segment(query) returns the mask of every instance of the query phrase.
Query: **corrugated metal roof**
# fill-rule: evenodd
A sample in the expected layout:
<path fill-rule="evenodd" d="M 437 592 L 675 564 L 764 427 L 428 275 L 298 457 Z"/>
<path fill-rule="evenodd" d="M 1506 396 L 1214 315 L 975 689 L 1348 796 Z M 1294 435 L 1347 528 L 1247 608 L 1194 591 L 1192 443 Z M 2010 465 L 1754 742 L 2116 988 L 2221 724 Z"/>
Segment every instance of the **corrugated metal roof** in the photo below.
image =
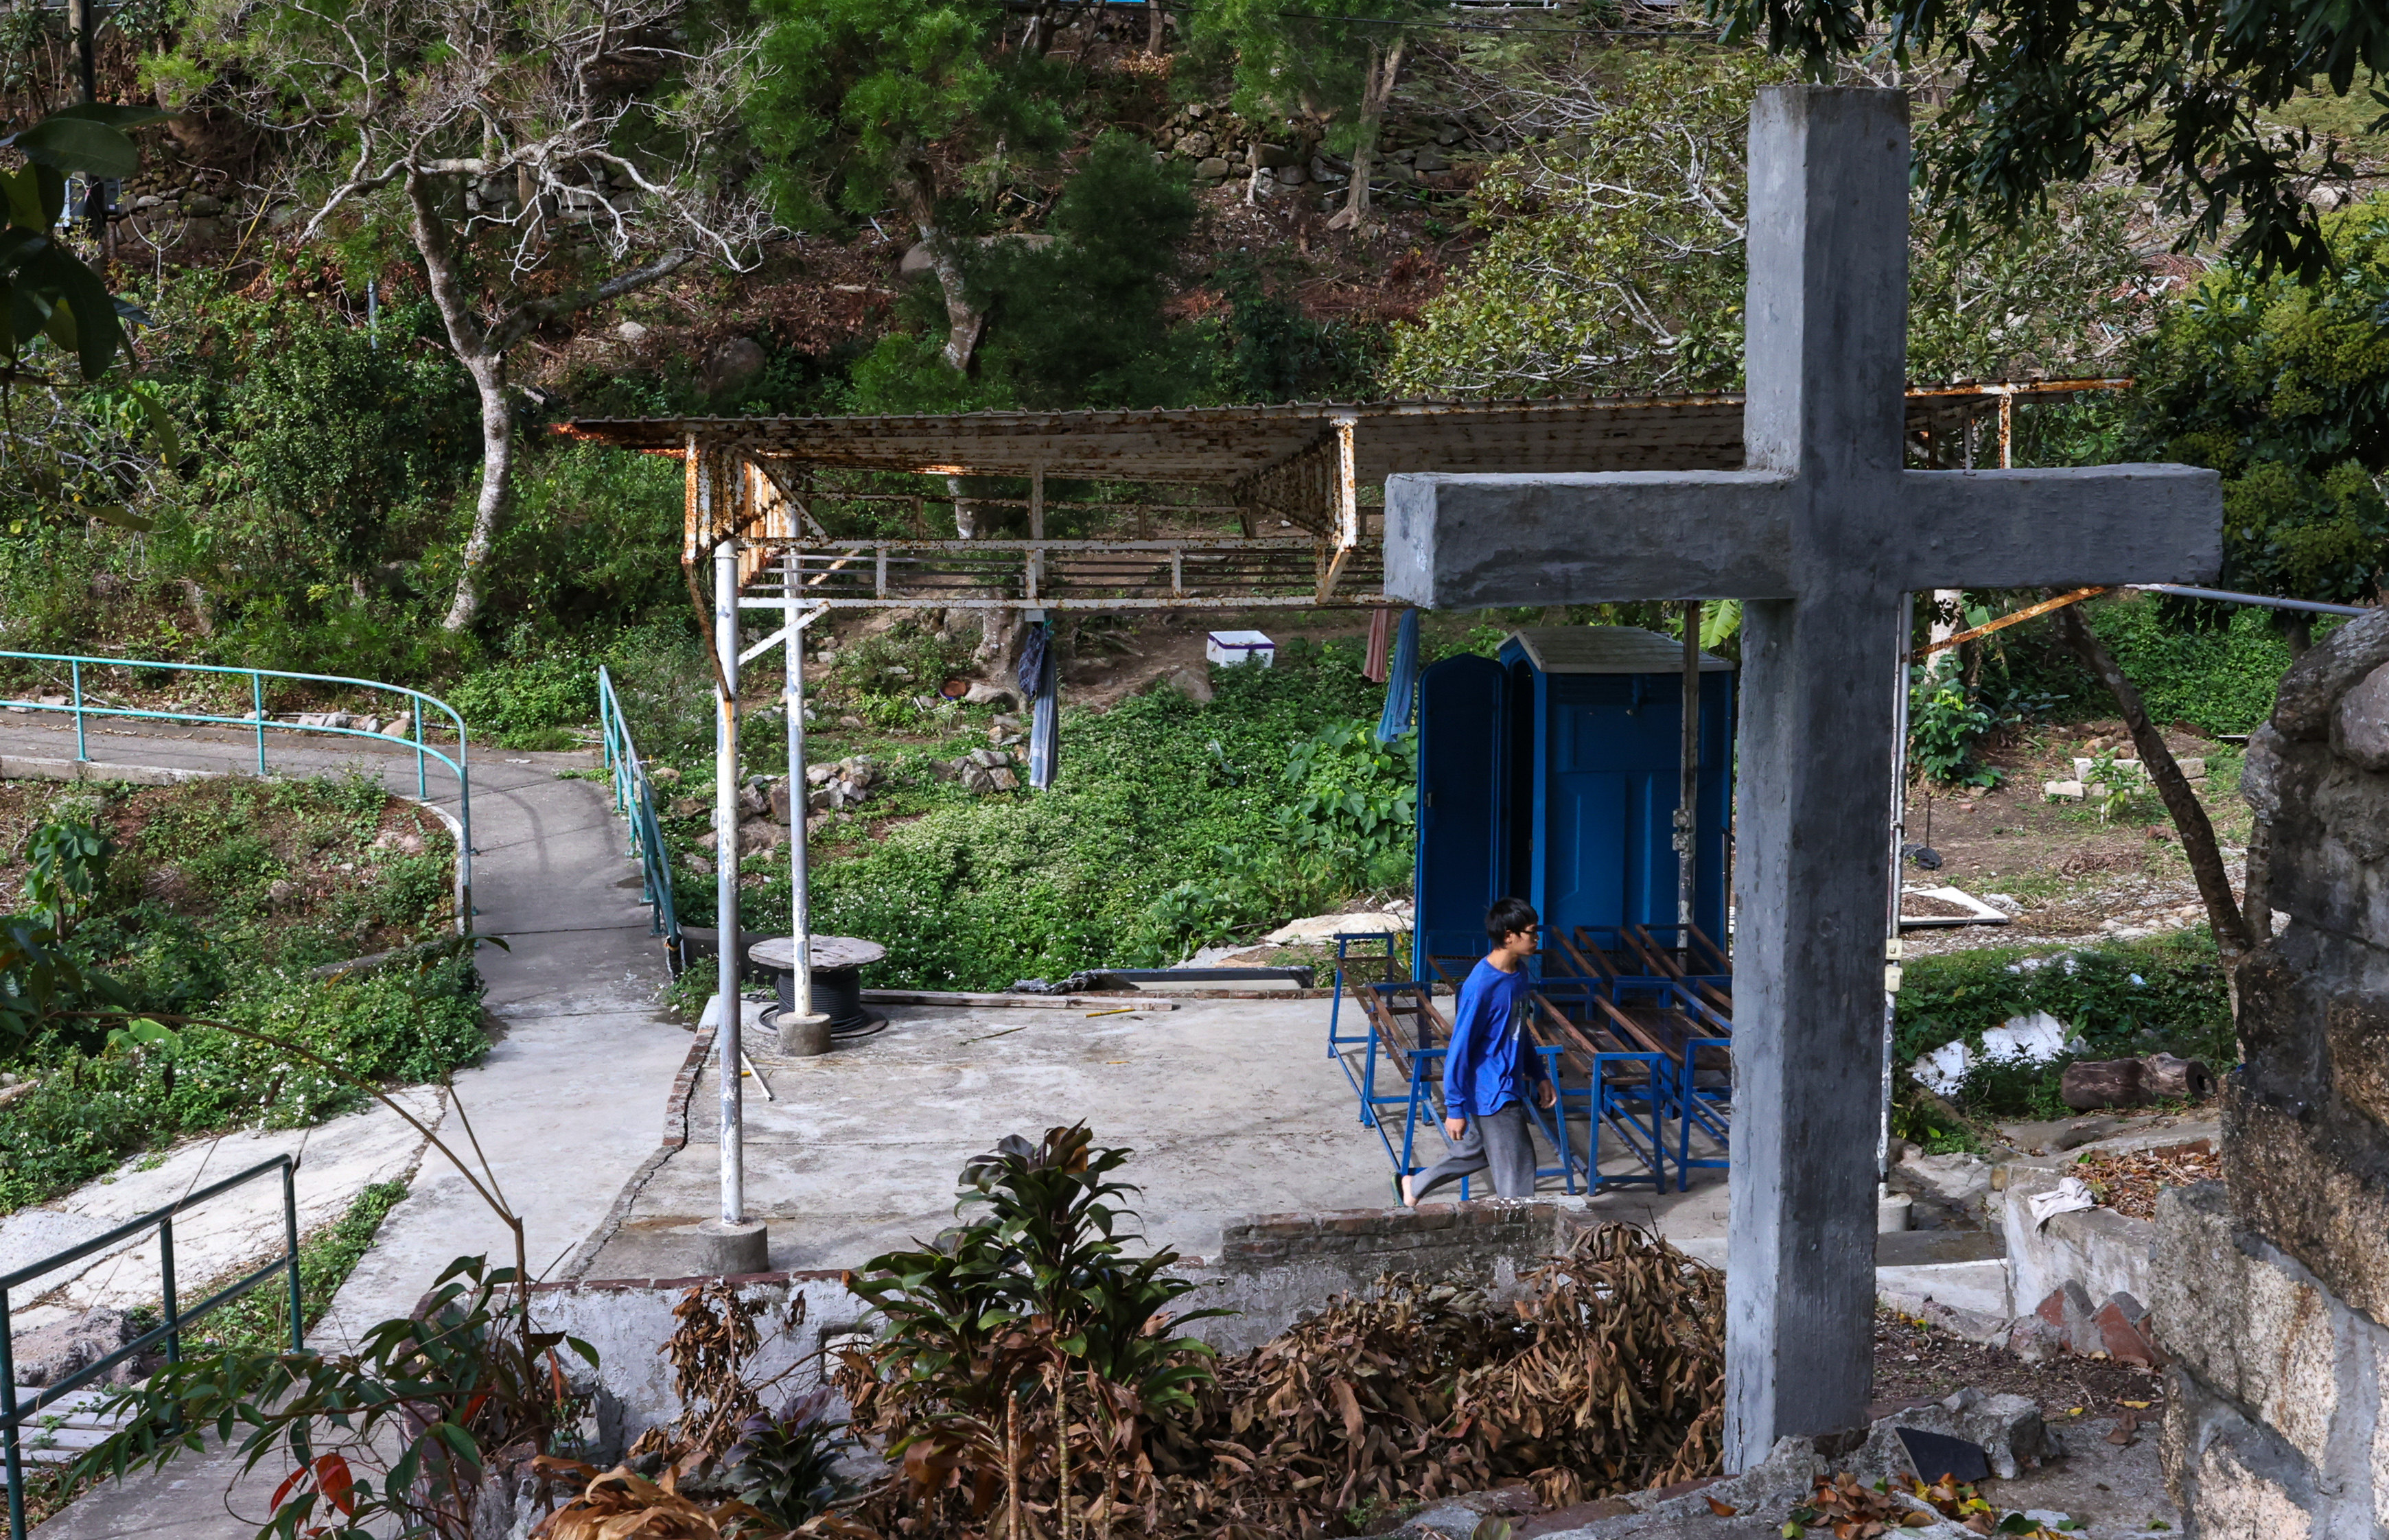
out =
<path fill-rule="evenodd" d="M 1520 645 L 1534 667 L 1548 674 L 1639 674 L 1681 672 L 1683 649 L 1681 642 L 1641 628 L 1615 626 L 1525 627 L 1506 640 Z M 1705 652 L 1701 655 L 1701 672 L 1731 671 L 1731 663 Z"/>
<path fill-rule="evenodd" d="M 1484 401 L 1422 401 L 1211 407 L 1120 412 L 1002 412 L 896 416 L 583 419 L 557 426 L 561 434 L 642 450 L 677 452 L 693 433 L 711 447 L 828 467 L 936 474 L 1028 475 L 1039 465 L 1055 477 L 1119 477 L 1164 482 L 1220 483 L 1281 462 L 1318 441 L 1339 416 L 1354 420 L 1358 478 L 1364 483 L 1414 471 L 1535 472 L 1738 468 L 1743 463 L 1743 399 L 1738 393 L 1694 396 Z M 1994 392 L 2037 401 L 2114 381 L 1923 387 L 1907 392 L 1909 426 L 1915 431 L 1975 404 L 1991 411 Z"/>
<path fill-rule="evenodd" d="M 582 420 L 564 429 L 574 436 L 645 450 L 675 450 L 693 433 L 713 447 L 824 466 L 889 471 L 1022 476 L 1041 464 L 1047 476 L 1221 483 L 1281 462 L 1318 441 L 1339 416 L 1354 419 L 1358 478 L 1374 482 L 1398 472 L 1433 470 L 1513 471 L 1731 468 L 1742 464 L 1742 409 L 1737 398 L 1479 403 L 1414 402 L 1197 408 L 1130 412 L 997 412 L 932 416 Z"/>

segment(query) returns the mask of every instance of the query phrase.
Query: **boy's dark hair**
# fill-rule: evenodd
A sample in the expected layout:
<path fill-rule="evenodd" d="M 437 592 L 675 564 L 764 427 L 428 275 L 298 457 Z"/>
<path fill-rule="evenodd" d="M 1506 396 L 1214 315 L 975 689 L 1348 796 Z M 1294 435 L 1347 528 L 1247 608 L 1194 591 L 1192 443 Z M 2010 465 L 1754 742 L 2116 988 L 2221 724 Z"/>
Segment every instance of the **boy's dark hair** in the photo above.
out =
<path fill-rule="evenodd" d="M 1528 902 L 1516 897 L 1504 897 L 1490 906 L 1486 918 L 1486 927 L 1488 937 L 1495 947 L 1501 946 L 1510 934 L 1527 930 L 1539 924 L 1537 911 Z"/>

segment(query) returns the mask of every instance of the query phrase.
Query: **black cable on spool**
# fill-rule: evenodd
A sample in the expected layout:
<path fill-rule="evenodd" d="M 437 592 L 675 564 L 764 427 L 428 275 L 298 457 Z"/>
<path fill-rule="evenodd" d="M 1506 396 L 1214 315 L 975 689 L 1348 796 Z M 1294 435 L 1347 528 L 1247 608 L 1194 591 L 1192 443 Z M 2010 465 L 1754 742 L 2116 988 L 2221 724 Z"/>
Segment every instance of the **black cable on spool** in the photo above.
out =
<path fill-rule="evenodd" d="M 884 1024 L 884 1019 L 865 1012 L 861 997 L 860 967 L 847 968 L 815 971 L 812 982 L 812 1001 L 815 1011 L 828 1015 L 833 1035 L 849 1035 L 870 1030 Z M 783 1012 L 794 1011 L 794 974 L 783 973 L 777 975 L 778 1005 Z"/>

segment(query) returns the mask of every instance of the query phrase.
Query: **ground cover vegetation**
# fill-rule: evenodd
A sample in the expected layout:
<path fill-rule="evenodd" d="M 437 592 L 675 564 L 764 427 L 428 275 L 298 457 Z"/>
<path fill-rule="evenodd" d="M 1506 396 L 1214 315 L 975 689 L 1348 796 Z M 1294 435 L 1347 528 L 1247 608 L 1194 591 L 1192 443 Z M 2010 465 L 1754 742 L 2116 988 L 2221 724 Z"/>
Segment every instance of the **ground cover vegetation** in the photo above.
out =
<path fill-rule="evenodd" d="M 850 1425 L 827 1419 L 827 1389 L 789 1396 L 758 1367 L 761 1347 L 805 1326 L 801 1303 L 784 1316 L 717 1282 L 687 1291 L 665 1351 L 683 1412 L 676 1423 L 651 1431 L 609 1471 L 570 1459 L 541 1462 L 566 1501 L 543 1532 L 565 1540 L 655 1532 L 846 1537 L 935 1534 L 971 1539 L 1068 1534 L 1169 1540 L 1384 1534 L 1436 1498 L 1502 1485 L 1524 1487 L 1547 1509 L 1714 1473 L 1723 1442 L 1722 1277 L 1644 1230 L 1618 1224 L 1590 1228 L 1522 1279 L 1516 1297 L 1499 1301 L 1462 1283 L 1390 1274 L 1246 1352 L 1221 1354 L 1179 1330 L 1214 1313 L 1169 1309 L 1196 1287 L 1170 1250 L 1143 1250 L 1126 1170 L 1134 1152 L 1102 1146 L 1080 1126 L 1006 1139 L 961 1173 L 955 1225 L 921 1248 L 875 1257 L 849 1279 L 876 1307 L 866 1331 L 827 1352 L 829 1374 L 854 1411 Z M 1987 1533 L 2054 1534 L 1956 1483 L 1917 1484 L 1905 1508 L 1845 1476 L 1793 1512 L 1783 1533 L 1820 1533 L 1851 1515 L 1936 1510 Z M 1945 1394 L 1984 1366 L 1957 1366 L 1912 1323 L 1892 1318 L 1877 1351 L 1906 1385 Z M 2009 1358 L 2000 1388 L 2088 1402 L 2080 1370 L 2053 1384 L 2022 1378 Z M 839 1457 L 858 1444 L 886 1460 L 865 1479 L 840 1475 Z M 2146 1394 L 2145 1382 L 2116 1373 L 2101 1383 L 2107 1396 Z"/>
<path fill-rule="evenodd" d="M 471 960 L 454 941 L 453 844 L 440 822 L 366 782 L 249 781 L 228 778 L 165 788 L 11 782 L 0 787 L 0 903 L 20 910 L 3 923 L 21 944 L 0 962 L 0 1049 L 13 1093 L 0 1106 L 0 1213 L 40 1201 L 110 1169 L 129 1155 L 192 1135 L 238 1126 L 300 1126 L 361 1104 L 353 1088 L 270 1045 L 197 1025 L 170 1046 L 139 1047 L 114 1037 L 109 1023 L 145 1012 L 210 1018 L 311 1048 L 368 1081 L 434 1082 L 484 1048 Z M 397 948 L 416 948 L 403 962 L 357 976 L 326 976 L 324 966 Z M 57 988 L 45 971 L 71 973 L 73 987 Z"/>
<path fill-rule="evenodd" d="M 2077 1060 L 2102 1060 L 2165 1052 L 2204 1061 L 2218 1075 L 2238 1063 L 2239 1054 L 2225 968 L 2211 936 L 2195 929 L 2166 936 L 2060 950 L 1993 947 L 1918 959 L 1907 965 L 1896 1001 L 1894 1059 L 1899 1067 L 1901 1132 L 1928 1144 L 1967 1137 L 1907 1075 L 1906 1065 L 1949 1042 L 1965 1041 L 1981 1053 L 1984 1032 L 2015 1017 L 2044 1011 L 2067 1025 L 2071 1047 L 2045 1062 L 1995 1057 L 1977 1060 L 1948 1101 L 1967 1119 L 2058 1118 L 2070 1114 L 2058 1094 L 2064 1066 Z"/>
<path fill-rule="evenodd" d="M 1501 1303 L 1458 1284 L 1392 1276 L 1369 1298 L 1346 1297 L 1253 1351 L 1223 1356 L 1183 1330 L 1216 1312 L 1173 1308 L 1197 1287 L 1171 1251 L 1141 1249 L 1125 1150 L 1102 1147 L 1083 1125 L 1006 1140 L 962 1172 L 955 1225 L 925 1247 L 873 1258 L 851 1279 L 875 1307 L 869 1336 L 837 1348 L 827 1368 L 854 1411 L 850 1426 L 821 1419 L 818 1394 L 768 1409 L 783 1394 L 748 1368 L 767 1334 L 793 1330 L 718 1285 L 690 1291 L 668 1351 L 685 1411 L 677 1425 L 645 1437 L 617 1470 L 557 1467 L 585 1485 L 549 1532 L 568 1536 L 629 1532 L 644 1519 L 821 1534 L 1258 1536 L 1367 1534 L 1435 1496 L 1521 1481 L 1551 1506 L 1713 1471 L 1722 1430 L 1722 1292 L 1718 1275 L 1642 1231 L 1616 1225 L 1589 1233 L 1533 1275 L 1521 1300 Z M 888 1457 L 886 1472 L 862 1484 L 835 1478 L 834 1456 L 858 1440 Z"/>
<path fill-rule="evenodd" d="M 885 789 L 867 808 L 832 817 L 816 834 L 811 894 L 816 928 L 884 940 L 890 955 L 877 974 L 913 987 L 975 989 L 1100 966 L 1166 966 L 1200 946 L 1409 886 L 1413 759 L 1408 737 L 1379 746 L 1372 736 L 1385 692 L 1363 678 L 1353 644 L 1284 647 L 1274 668 L 1219 670 L 1212 702 L 1198 705 L 1166 686 L 1099 712 L 1064 708 L 1058 773 L 1050 792 L 976 797 L 951 777 L 950 760 L 985 737 L 989 713 L 950 707 L 924 712 L 906 698 L 850 687 L 824 697 L 822 713 L 862 711 L 901 731 L 832 730 L 813 741 L 816 763 L 866 751 L 875 758 Z M 643 722 L 632 718 L 642 751 L 673 769 L 676 794 L 662 810 L 677 876 L 675 905 L 684 923 L 710 924 L 714 895 L 706 860 L 711 855 L 709 742 L 663 720 Z M 786 923 L 788 858 L 780 850 L 743 861 L 742 923 L 763 929 Z M 848 678 L 867 681 L 885 656 L 935 657 L 936 643 L 898 629 L 886 647 L 859 650 Z M 764 719 L 750 738 L 748 774 L 781 771 L 780 737 Z"/>

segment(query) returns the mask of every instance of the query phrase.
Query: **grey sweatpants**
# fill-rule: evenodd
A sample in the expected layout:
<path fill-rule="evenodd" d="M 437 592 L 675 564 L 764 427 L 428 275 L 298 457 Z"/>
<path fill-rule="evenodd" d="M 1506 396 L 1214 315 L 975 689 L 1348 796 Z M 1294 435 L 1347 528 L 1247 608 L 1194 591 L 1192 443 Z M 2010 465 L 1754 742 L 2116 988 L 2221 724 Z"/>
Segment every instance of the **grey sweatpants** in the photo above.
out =
<path fill-rule="evenodd" d="M 1416 1177 L 1412 1190 L 1413 1202 L 1424 1198 L 1432 1189 L 1490 1169 L 1495 1193 L 1503 1198 L 1531 1198 L 1535 1190 L 1535 1156 L 1527 1111 L 1523 1103 L 1513 1101 L 1488 1115 L 1470 1118 L 1450 1155 Z"/>

